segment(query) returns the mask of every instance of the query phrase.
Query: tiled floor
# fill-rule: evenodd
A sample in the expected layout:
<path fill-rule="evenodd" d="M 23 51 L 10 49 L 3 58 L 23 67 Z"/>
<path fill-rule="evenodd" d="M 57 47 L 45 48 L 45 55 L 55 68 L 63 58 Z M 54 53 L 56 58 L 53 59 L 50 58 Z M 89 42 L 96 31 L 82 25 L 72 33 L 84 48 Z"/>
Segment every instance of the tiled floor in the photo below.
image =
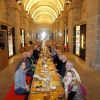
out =
<path fill-rule="evenodd" d="M 72 61 L 75 65 L 76 70 L 77 70 L 80 75 L 81 79 L 83 83 L 87 88 L 88 92 L 88 100 L 100 100 L 100 72 L 98 72 L 93 69 L 88 67 L 81 59 L 74 55 L 69 53 L 65 53 L 68 59 L 68 60 Z M 2 71 L 0 71 L 0 100 L 4 100 L 4 96 L 6 95 L 10 88 L 13 82 L 15 69 L 16 65 L 17 62 L 21 55 L 17 55 L 15 56 L 10 59 L 9 60 L 9 65 Z"/>

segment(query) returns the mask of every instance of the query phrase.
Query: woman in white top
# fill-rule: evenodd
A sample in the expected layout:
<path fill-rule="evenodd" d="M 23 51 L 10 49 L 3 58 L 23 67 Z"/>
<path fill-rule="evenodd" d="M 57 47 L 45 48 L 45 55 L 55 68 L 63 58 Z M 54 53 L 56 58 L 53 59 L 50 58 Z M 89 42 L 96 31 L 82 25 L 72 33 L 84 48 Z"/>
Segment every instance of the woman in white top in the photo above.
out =
<path fill-rule="evenodd" d="M 74 65 L 72 62 L 68 61 L 66 56 L 65 55 L 61 55 L 60 54 L 59 59 L 61 59 L 62 62 L 65 63 L 62 67 L 61 65 L 62 69 L 61 71 L 63 75 L 64 78 L 66 71 L 70 70 L 74 71 L 79 82 L 81 82 L 80 77 L 77 71 L 75 70 Z"/>
<path fill-rule="evenodd" d="M 74 64 L 72 62 L 68 61 L 67 61 L 66 65 L 65 68 L 66 66 L 66 71 L 71 70 L 74 72 L 78 81 L 81 82 L 81 81 L 80 77 L 78 73 L 74 67 Z"/>

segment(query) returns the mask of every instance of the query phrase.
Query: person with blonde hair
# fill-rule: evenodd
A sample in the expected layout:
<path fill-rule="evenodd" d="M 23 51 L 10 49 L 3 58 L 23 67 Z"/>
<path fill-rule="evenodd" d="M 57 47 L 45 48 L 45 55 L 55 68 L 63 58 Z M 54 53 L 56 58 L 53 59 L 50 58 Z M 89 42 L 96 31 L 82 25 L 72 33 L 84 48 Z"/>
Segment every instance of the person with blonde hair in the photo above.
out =
<path fill-rule="evenodd" d="M 74 71 L 72 70 L 68 70 L 66 73 L 66 74 L 63 80 L 64 84 L 65 92 L 65 98 L 68 100 L 83 100 L 84 96 L 83 98 L 82 91 L 80 89 L 80 84 L 81 84 L 78 80 Z"/>
<path fill-rule="evenodd" d="M 78 73 L 74 67 L 74 64 L 72 62 L 68 61 L 67 61 L 66 65 L 65 68 L 66 66 L 66 71 L 71 70 L 75 73 L 76 76 L 78 81 L 81 82 L 81 81 L 80 77 Z"/>

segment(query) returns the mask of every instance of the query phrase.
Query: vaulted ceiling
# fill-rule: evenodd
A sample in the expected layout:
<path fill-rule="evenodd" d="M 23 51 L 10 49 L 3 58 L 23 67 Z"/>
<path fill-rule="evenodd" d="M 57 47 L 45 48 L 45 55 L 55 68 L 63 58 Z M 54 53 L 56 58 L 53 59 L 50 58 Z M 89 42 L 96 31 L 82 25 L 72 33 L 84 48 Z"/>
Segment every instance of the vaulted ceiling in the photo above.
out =
<path fill-rule="evenodd" d="M 63 12 L 64 6 L 64 0 L 23 0 L 25 10 L 28 11 L 28 12 L 31 16 L 35 22 L 40 23 L 44 23 L 45 22 L 49 23 L 53 23 L 61 12 L 62 10 Z"/>

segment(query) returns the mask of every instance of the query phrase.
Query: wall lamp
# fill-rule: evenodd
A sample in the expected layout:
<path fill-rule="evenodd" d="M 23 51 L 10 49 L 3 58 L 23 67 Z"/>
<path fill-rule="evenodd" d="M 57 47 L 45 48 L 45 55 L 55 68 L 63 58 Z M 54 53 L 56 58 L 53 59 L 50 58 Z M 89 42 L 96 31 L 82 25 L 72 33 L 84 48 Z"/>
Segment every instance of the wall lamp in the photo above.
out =
<path fill-rule="evenodd" d="M 23 2 L 23 0 L 16 0 L 16 1 L 20 6 Z"/>
<path fill-rule="evenodd" d="M 67 4 L 69 4 L 73 1 L 71 0 L 65 0 L 66 5 Z"/>

